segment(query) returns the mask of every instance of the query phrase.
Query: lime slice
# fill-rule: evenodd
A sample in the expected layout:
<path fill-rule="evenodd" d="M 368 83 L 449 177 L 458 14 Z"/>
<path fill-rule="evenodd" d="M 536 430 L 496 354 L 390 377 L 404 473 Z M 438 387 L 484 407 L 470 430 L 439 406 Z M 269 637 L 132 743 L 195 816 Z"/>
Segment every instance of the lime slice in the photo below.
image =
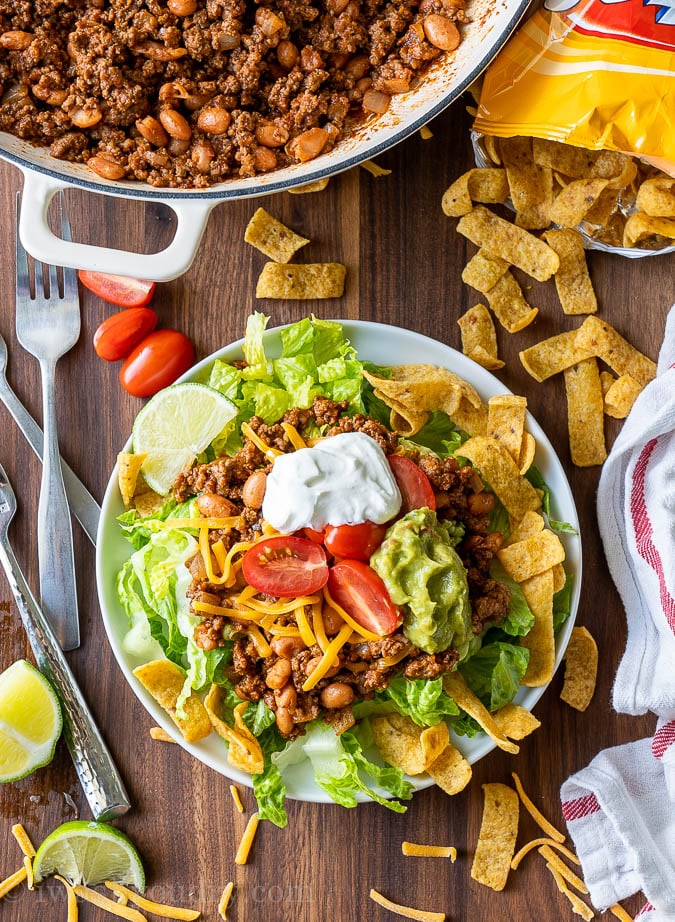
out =
<path fill-rule="evenodd" d="M 133 886 L 142 893 L 145 888 L 145 873 L 138 851 L 126 835 L 118 829 L 103 822 L 87 821 L 70 821 L 59 826 L 40 844 L 33 862 L 33 871 L 36 884 L 51 874 L 60 874 L 73 886 L 80 884 L 94 886 L 107 880 Z"/>
<path fill-rule="evenodd" d="M 11 782 L 23 777 L 52 760 L 56 744 L 62 730 L 62 715 L 56 694 L 47 680 L 38 670 L 25 660 L 18 660 L 0 674 L 0 782 Z"/>
<path fill-rule="evenodd" d="M 179 472 L 194 460 L 225 428 L 237 414 L 237 407 L 226 397 L 216 390 L 205 385 L 194 383 L 183 383 L 168 387 L 156 394 L 139 413 L 133 426 L 132 441 L 134 453 L 147 455 L 141 470 L 148 485 L 159 494 L 166 496 Z"/>

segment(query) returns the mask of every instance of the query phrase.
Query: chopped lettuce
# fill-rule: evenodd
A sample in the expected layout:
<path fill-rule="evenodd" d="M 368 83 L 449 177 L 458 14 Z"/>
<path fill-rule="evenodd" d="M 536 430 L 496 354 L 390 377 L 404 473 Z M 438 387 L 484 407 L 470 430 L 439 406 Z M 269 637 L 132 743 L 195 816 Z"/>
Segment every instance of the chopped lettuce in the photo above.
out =
<path fill-rule="evenodd" d="M 282 773 L 285 767 L 295 764 L 305 758 L 309 758 L 317 785 L 324 789 L 336 803 L 346 807 L 355 807 L 358 802 L 357 795 L 362 794 L 395 812 L 405 812 L 406 806 L 381 794 L 367 783 L 366 777 L 392 797 L 407 799 L 411 798 L 413 788 L 405 779 L 402 771 L 391 766 L 374 763 L 365 756 L 364 750 L 370 742 L 367 736 L 363 743 L 360 737 L 366 730 L 359 727 L 359 736 L 349 730 L 339 737 L 331 727 L 318 718 L 308 725 L 306 734 L 287 744 L 283 751 L 272 754 L 272 761 Z"/>
<path fill-rule="evenodd" d="M 543 495 L 542 500 L 542 507 L 548 521 L 548 525 L 553 531 L 575 535 L 577 534 L 577 530 L 569 523 L 556 520 L 551 517 L 551 503 L 552 495 L 549 487 L 538 468 L 533 465 L 527 471 L 525 476 L 534 487 L 542 491 Z"/>
<path fill-rule="evenodd" d="M 534 624 L 535 618 L 525 598 L 520 584 L 511 579 L 497 559 L 493 558 L 490 565 L 490 577 L 507 586 L 510 591 L 510 601 L 507 616 L 499 623 L 499 627 L 507 634 L 514 636 L 524 636 L 529 632 Z"/>
<path fill-rule="evenodd" d="M 513 699 L 527 668 L 529 660 L 529 652 L 527 648 L 504 642 L 495 642 L 483 646 L 468 660 L 460 664 L 458 668 L 470 689 L 476 694 L 490 711 L 496 710 Z"/>
<path fill-rule="evenodd" d="M 394 710 L 411 718 L 417 725 L 425 727 L 433 726 L 445 717 L 458 715 L 459 710 L 453 699 L 445 693 L 441 676 L 435 679 L 408 679 L 401 675 L 393 678 L 386 689 L 376 693 L 376 700 L 383 703 L 392 702 L 396 707 L 389 707 L 389 711 Z"/>
<path fill-rule="evenodd" d="M 431 411 L 429 419 L 421 429 L 408 440 L 419 446 L 429 449 L 440 457 L 450 457 L 467 440 L 468 435 L 457 428 L 448 415 L 444 411 Z"/>
<path fill-rule="evenodd" d="M 571 597 L 573 580 L 569 573 L 566 573 L 565 585 L 553 596 L 553 621 L 554 631 L 558 631 L 569 616 L 571 612 Z"/>

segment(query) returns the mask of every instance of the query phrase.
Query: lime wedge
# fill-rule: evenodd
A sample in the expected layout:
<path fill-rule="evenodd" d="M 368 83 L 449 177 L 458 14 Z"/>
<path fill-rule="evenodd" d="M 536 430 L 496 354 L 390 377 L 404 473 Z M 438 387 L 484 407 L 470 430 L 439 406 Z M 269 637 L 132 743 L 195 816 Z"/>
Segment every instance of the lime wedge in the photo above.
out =
<path fill-rule="evenodd" d="M 166 388 L 155 395 L 137 415 L 133 428 L 132 437 L 133 451 L 138 454 L 147 453 L 141 472 L 148 485 L 159 494 L 166 496 L 179 472 L 194 460 L 225 428 L 237 416 L 237 408 L 234 403 L 215 389 L 196 383 L 181 383 Z"/>
<path fill-rule="evenodd" d="M 60 874 L 73 886 L 80 884 L 94 886 L 107 880 L 133 886 L 142 893 L 145 888 L 145 873 L 138 851 L 126 835 L 118 829 L 103 822 L 87 821 L 70 821 L 59 826 L 41 843 L 33 862 L 33 871 L 36 884 L 52 874 Z"/>
<path fill-rule="evenodd" d="M 51 762 L 62 727 L 62 715 L 56 694 L 47 680 L 38 670 L 25 660 L 18 660 L 0 674 L 0 782 L 12 782 Z"/>

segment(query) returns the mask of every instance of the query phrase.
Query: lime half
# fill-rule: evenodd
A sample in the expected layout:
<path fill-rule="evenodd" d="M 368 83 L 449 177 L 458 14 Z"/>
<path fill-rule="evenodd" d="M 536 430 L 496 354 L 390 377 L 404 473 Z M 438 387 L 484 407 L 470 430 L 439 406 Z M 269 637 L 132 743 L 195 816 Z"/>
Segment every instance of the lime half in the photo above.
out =
<path fill-rule="evenodd" d="M 18 660 L 0 674 L 0 782 L 12 782 L 51 762 L 62 727 L 62 716 L 57 696 L 47 679 L 33 666 L 25 660 Z"/>
<path fill-rule="evenodd" d="M 132 435 L 133 451 L 137 454 L 146 453 L 147 457 L 143 463 L 142 474 L 149 486 L 159 494 L 166 496 L 179 472 L 194 460 L 225 428 L 237 415 L 237 406 L 218 391 L 205 385 L 194 383 L 183 383 L 168 387 L 156 394 L 139 413 L 134 423 Z"/>
<path fill-rule="evenodd" d="M 70 821 L 59 826 L 40 844 L 33 862 L 33 871 L 36 884 L 52 874 L 60 874 L 73 886 L 80 884 L 94 886 L 107 880 L 133 886 L 142 893 L 145 888 L 145 873 L 138 851 L 126 835 L 118 829 L 105 823 L 90 821 Z"/>

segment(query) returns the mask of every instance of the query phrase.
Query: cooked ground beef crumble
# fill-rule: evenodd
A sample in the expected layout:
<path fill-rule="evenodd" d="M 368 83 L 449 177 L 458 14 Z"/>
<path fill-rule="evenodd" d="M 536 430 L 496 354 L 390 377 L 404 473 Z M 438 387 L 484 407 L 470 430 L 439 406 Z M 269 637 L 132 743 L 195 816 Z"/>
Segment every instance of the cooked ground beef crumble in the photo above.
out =
<path fill-rule="evenodd" d="M 465 22 L 464 0 L 328 0 L 315 4 L 302 0 L 276 0 L 270 3 L 233 0 L 0 0 L 0 129 L 49 149 L 54 158 L 85 163 L 106 179 L 137 179 L 159 187 L 205 187 L 229 178 L 254 176 L 329 152 L 357 118 L 384 112 L 392 95 L 407 91 L 431 61 L 460 44 L 456 23 Z"/>

